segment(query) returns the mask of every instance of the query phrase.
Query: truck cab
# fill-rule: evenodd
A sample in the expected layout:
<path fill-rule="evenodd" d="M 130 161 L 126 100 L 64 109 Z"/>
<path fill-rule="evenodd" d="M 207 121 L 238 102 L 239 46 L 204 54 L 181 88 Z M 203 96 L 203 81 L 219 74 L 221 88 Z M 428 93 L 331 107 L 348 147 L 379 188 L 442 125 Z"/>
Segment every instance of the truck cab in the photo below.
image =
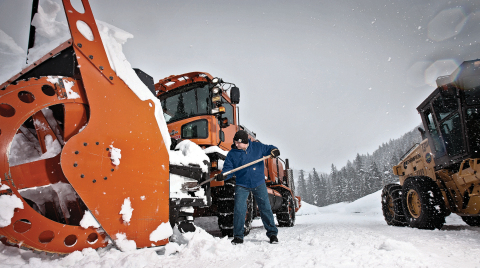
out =
<path fill-rule="evenodd" d="M 166 122 L 170 131 L 170 135 L 173 140 L 188 139 L 202 147 L 217 146 L 223 150 L 227 151 L 231 148 L 233 137 L 237 129 L 237 114 L 236 105 L 239 101 L 239 89 L 233 84 L 229 83 L 225 83 L 220 79 L 214 78 L 208 73 L 195 72 L 186 74 L 169 77 L 161 80 L 155 85 L 156 95 L 161 101 Z M 227 93 L 228 89 L 231 92 L 230 97 Z"/>
<path fill-rule="evenodd" d="M 442 76 L 437 79 L 437 89 L 424 101 L 419 105 L 417 109 L 421 116 L 426 131 L 422 135 L 429 140 L 435 163 L 435 170 L 445 169 L 458 169 L 460 163 L 467 158 L 480 158 L 480 60 L 463 62 L 455 72 L 448 76 Z"/>

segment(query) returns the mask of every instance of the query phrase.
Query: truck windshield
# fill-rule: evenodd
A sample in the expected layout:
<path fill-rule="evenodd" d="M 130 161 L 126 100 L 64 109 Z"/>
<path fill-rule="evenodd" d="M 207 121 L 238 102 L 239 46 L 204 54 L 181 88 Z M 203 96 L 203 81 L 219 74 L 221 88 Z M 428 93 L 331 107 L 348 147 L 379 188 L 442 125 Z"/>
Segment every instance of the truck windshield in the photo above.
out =
<path fill-rule="evenodd" d="M 167 123 L 195 116 L 208 114 L 211 109 L 211 100 L 209 96 L 209 92 L 208 85 L 205 85 L 181 92 L 172 96 L 167 97 L 163 99 L 161 97 L 161 102 L 163 109 L 164 116 Z"/>

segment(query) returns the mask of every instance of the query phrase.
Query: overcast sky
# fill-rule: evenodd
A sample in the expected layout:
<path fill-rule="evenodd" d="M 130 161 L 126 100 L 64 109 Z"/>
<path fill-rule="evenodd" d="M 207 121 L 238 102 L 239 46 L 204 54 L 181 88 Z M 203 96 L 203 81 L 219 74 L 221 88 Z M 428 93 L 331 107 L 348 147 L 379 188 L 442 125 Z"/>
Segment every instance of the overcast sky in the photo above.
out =
<path fill-rule="evenodd" d="M 133 67 L 139 68 L 154 77 L 155 82 L 170 75 L 196 71 L 204 71 L 237 85 L 241 89 L 240 122 L 256 133 L 261 142 L 278 146 L 283 158 L 289 158 L 292 168 L 328 172 L 332 163 L 339 168 L 358 154 L 371 153 L 383 143 L 399 137 L 422 122 L 415 108 L 435 89 L 435 77 L 452 73 L 462 61 L 480 58 L 480 45 L 477 41 L 480 34 L 480 1 L 414 0 L 388 1 L 383 0 L 301 1 L 139 1 L 102 0 L 90 2 L 95 18 L 116 26 L 134 35 L 124 46 L 124 52 Z M 0 0 L 0 28 L 26 50 L 32 0 Z"/>

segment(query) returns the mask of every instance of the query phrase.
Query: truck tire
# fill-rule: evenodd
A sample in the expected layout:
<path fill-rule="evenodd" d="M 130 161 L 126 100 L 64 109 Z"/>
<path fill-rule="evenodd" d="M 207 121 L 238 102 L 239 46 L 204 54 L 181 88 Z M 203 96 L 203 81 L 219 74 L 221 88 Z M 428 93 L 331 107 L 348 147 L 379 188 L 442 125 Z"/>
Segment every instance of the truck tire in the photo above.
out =
<path fill-rule="evenodd" d="M 231 180 L 225 182 L 225 185 L 217 188 L 216 194 L 216 201 L 218 213 L 218 225 L 221 232 L 222 237 L 225 236 L 233 237 L 233 222 L 234 200 L 234 192 L 235 182 Z"/>
<path fill-rule="evenodd" d="M 233 237 L 233 224 L 234 204 L 235 182 L 229 182 L 227 181 L 223 187 L 221 191 L 217 200 L 218 218 L 218 225 L 222 235 L 222 237 L 226 236 Z M 247 209 L 245 218 L 244 231 L 245 236 L 249 234 L 254 216 L 254 199 L 251 193 L 247 199 Z"/>
<path fill-rule="evenodd" d="M 381 196 L 382 209 L 385 220 L 388 225 L 397 226 L 406 226 L 407 224 L 404 213 L 403 209 L 402 200 L 402 186 L 398 184 L 387 184 L 383 189 Z"/>
<path fill-rule="evenodd" d="M 410 227 L 421 229 L 441 229 L 445 222 L 446 208 L 442 194 L 437 184 L 431 179 L 427 177 L 410 177 L 405 180 L 403 187 L 402 202 L 406 220 Z"/>
<path fill-rule="evenodd" d="M 472 226 L 476 227 L 480 226 L 480 216 L 461 216 L 462 220 L 470 226 Z"/>
<path fill-rule="evenodd" d="M 287 195 L 283 197 L 282 210 L 276 213 L 279 227 L 293 227 L 295 223 L 295 205 L 292 197 L 290 193 L 287 193 Z"/>

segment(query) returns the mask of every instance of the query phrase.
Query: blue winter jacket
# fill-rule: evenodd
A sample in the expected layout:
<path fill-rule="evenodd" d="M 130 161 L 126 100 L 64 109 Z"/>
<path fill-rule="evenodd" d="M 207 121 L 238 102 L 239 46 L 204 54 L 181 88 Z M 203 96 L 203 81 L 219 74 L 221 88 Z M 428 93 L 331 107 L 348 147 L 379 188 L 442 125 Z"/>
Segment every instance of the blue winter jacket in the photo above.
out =
<path fill-rule="evenodd" d="M 265 145 L 259 142 L 255 142 L 249 141 L 249 147 L 245 150 L 233 148 L 229 151 L 226 157 L 223 168 L 222 173 L 224 173 L 241 166 L 269 155 L 271 150 L 278 148 L 271 145 Z M 265 182 L 264 166 L 264 162 L 262 161 L 255 164 L 235 172 L 227 176 L 226 180 L 231 179 L 234 173 L 236 177 L 236 185 L 242 186 L 248 188 L 255 188 Z"/>

